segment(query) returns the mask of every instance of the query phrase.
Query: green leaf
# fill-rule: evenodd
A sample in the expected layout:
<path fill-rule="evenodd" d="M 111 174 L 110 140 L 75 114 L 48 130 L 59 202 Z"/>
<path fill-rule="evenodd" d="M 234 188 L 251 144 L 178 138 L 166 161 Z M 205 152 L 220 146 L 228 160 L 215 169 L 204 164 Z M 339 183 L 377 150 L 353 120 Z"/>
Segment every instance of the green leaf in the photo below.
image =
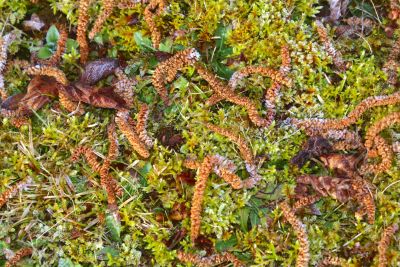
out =
<path fill-rule="evenodd" d="M 180 76 L 176 81 L 175 79 L 174 85 L 173 83 L 175 89 L 176 88 L 180 90 L 185 90 L 187 89 L 189 85 L 189 81 L 185 78 L 182 76 Z"/>
<path fill-rule="evenodd" d="M 170 53 L 171 53 L 173 44 L 173 42 L 172 38 L 167 38 L 165 41 L 165 42 L 160 43 L 159 47 L 159 51 Z"/>
<path fill-rule="evenodd" d="M 51 57 L 52 55 L 52 51 L 49 47 L 45 46 L 45 47 L 40 48 L 38 52 L 37 57 L 40 59 L 47 59 Z"/>
<path fill-rule="evenodd" d="M 232 235 L 228 240 L 221 240 L 216 242 L 215 247 L 218 252 L 220 252 L 228 250 L 230 248 L 235 246 L 238 242 L 236 236 Z"/>
<path fill-rule="evenodd" d="M 143 37 L 142 33 L 138 31 L 134 33 L 134 39 L 136 43 L 140 49 L 140 50 L 149 52 L 150 51 L 157 51 L 152 47 L 152 43 L 150 39 L 146 37 Z"/>
<path fill-rule="evenodd" d="M 370 3 L 362 1 L 355 1 L 356 3 L 354 6 L 350 6 L 349 9 L 353 16 L 361 17 L 365 17 L 373 19 L 375 19 L 374 16 L 375 12 L 374 8 Z"/>
<path fill-rule="evenodd" d="M 247 232 L 248 230 L 248 222 L 250 210 L 250 208 L 246 207 L 239 210 L 239 217 L 241 230 L 244 232 Z"/>
<path fill-rule="evenodd" d="M 73 39 L 67 39 L 66 45 L 66 49 L 67 53 L 70 53 L 75 50 L 76 51 L 79 45 L 77 41 Z"/>
<path fill-rule="evenodd" d="M 225 79 L 229 79 L 232 75 L 234 71 L 233 71 L 227 67 L 227 66 L 219 62 L 212 62 L 211 65 L 213 69 L 217 74 L 219 76 Z"/>
<path fill-rule="evenodd" d="M 120 221 L 117 218 L 117 214 L 113 213 L 109 213 L 106 217 L 106 226 L 109 231 L 112 240 L 117 241 L 121 241 L 120 237 L 121 227 Z"/>
<path fill-rule="evenodd" d="M 0 241 L 0 256 L 3 256 L 4 254 L 4 249 L 8 248 L 9 247 L 7 243 L 3 241 Z"/>
<path fill-rule="evenodd" d="M 57 29 L 53 24 L 49 29 L 46 35 L 46 40 L 47 44 L 56 45 L 59 38 L 59 33 Z"/>
<path fill-rule="evenodd" d="M 141 175 L 146 178 L 147 178 L 148 175 L 152 168 L 152 166 L 150 162 L 146 162 L 144 166 L 139 170 L 140 175 Z"/>
<path fill-rule="evenodd" d="M 150 162 L 146 162 L 144 166 L 140 169 L 138 171 L 140 175 L 140 182 L 142 186 L 146 186 L 148 185 L 147 181 L 147 177 L 150 172 L 152 168 L 152 166 Z"/>
<path fill-rule="evenodd" d="M 119 254 L 118 250 L 113 247 L 109 246 L 107 246 L 100 250 L 99 254 L 102 255 L 107 255 L 107 257 L 116 258 L 120 255 Z M 103 259 L 104 259 L 104 257 L 100 257 Z"/>
<path fill-rule="evenodd" d="M 259 224 L 260 222 L 260 218 L 259 218 L 257 210 L 253 209 L 252 209 L 250 213 L 250 219 L 251 227 L 253 228 Z"/>
<path fill-rule="evenodd" d="M 96 43 L 100 45 L 104 45 L 104 43 L 103 39 L 101 35 L 96 35 L 94 38 L 94 40 Z"/>
<path fill-rule="evenodd" d="M 223 25 L 224 24 L 219 24 L 214 34 L 215 37 L 217 37 L 216 41 L 216 45 L 217 49 L 225 48 L 224 47 L 224 46 L 227 35 L 228 28 Z"/>
<path fill-rule="evenodd" d="M 81 265 L 79 264 L 74 264 L 71 259 L 67 258 L 60 258 L 58 263 L 58 267 L 81 267 Z"/>
<path fill-rule="evenodd" d="M 156 57 L 154 56 L 153 56 L 149 58 L 148 61 L 149 68 L 153 69 L 154 68 L 158 65 L 159 62 L 158 61 Z"/>
<path fill-rule="evenodd" d="M 216 59 L 224 59 L 233 53 L 233 49 L 225 44 L 225 43 L 229 29 L 229 28 L 224 26 L 220 24 L 215 32 L 214 36 L 216 37 L 216 49 L 214 57 Z"/>

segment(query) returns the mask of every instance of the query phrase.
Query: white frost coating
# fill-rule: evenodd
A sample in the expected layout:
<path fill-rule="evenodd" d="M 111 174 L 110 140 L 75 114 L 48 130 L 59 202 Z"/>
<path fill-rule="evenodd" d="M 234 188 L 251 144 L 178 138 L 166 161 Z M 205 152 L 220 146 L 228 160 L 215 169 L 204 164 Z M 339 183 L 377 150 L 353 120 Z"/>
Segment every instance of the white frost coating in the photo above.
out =
<path fill-rule="evenodd" d="M 0 50 L 0 75 L 3 72 L 6 64 L 7 58 L 7 54 L 8 46 L 13 42 L 16 37 L 14 33 L 9 33 L 4 36 L 4 37 L 0 39 L 0 45 L 1 43 Z"/>
<path fill-rule="evenodd" d="M 196 61 L 195 62 L 199 60 L 200 58 L 200 54 L 196 49 L 192 48 L 191 51 L 188 56 L 188 59 L 192 61 Z"/>
<path fill-rule="evenodd" d="M 4 80 L 3 75 L 0 74 L 0 88 L 4 88 Z"/>
<path fill-rule="evenodd" d="M 30 20 L 27 20 L 23 21 L 23 26 L 28 29 L 34 31 L 41 31 L 45 24 L 39 17 L 36 13 L 33 13 Z"/>
<path fill-rule="evenodd" d="M 279 70 L 282 74 L 285 74 L 289 72 L 290 70 L 290 66 L 281 66 Z"/>
<path fill-rule="evenodd" d="M 330 16 L 329 16 L 332 21 L 337 21 L 340 17 L 342 15 L 341 8 L 341 0 L 329 0 L 330 10 Z"/>
<path fill-rule="evenodd" d="M 214 157 L 213 155 L 213 159 L 215 162 L 213 169 L 213 170 L 218 176 L 222 176 L 221 175 L 220 169 L 223 168 L 227 170 L 232 173 L 236 171 L 236 167 L 234 163 L 230 160 L 218 154 L 217 153 Z"/>
<path fill-rule="evenodd" d="M 400 142 L 394 142 L 392 146 L 394 152 L 396 153 L 400 153 Z"/>
<path fill-rule="evenodd" d="M 257 172 L 257 166 L 253 164 L 246 163 L 245 165 L 246 169 L 249 173 L 250 174 L 250 178 L 245 181 L 244 184 L 244 188 L 251 188 L 255 186 L 262 178 Z"/>
<path fill-rule="evenodd" d="M 281 124 L 281 126 L 287 127 L 285 126 L 290 126 L 296 129 L 298 129 L 298 128 L 295 122 L 299 120 L 298 119 L 288 118 L 284 120 L 283 120 Z"/>
<path fill-rule="evenodd" d="M 6 65 L 7 59 L 7 54 L 8 46 L 13 42 L 16 37 L 17 36 L 13 33 L 9 33 L 4 36 L 4 37 L 0 39 L 0 90 L 1 96 L 4 100 L 7 96 L 7 94 L 5 90 L 3 72 Z"/>
<path fill-rule="evenodd" d="M 245 75 L 239 71 L 236 71 L 231 77 L 229 81 L 229 86 L 232 88 L 236 88 L 239 81 L 243 79 Z"/>
<path fill-rule="evenodd" d="M 275 107 L 275 106 L 271 101 L 267 100 L 265 100 L 265 107 L 269 109 L 274 109 Z"/>
<path fill-rule="evenodd" d="M 20 190 L 26 190 L 29 186 L 30 185 L 31 185 L 33 181 L 31 177 L 28 177 L 25 181 L 18 184 L 17 188 Z"/>

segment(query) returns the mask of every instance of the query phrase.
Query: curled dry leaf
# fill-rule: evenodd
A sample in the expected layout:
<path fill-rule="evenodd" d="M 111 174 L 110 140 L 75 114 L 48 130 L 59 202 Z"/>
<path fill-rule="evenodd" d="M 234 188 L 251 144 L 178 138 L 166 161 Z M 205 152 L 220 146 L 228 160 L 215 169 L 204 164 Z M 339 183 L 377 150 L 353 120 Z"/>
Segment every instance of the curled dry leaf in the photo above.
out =
<path fill-rule="evenodd" d="M 324 154 L 328 154 L 332 152 L 333 150 L 332 146 L 328 140 L 320 136 L 313 136 L 308 139 L 303 145 L 302 150 L 295 155 L 291 160 L 291 163 L 298 166 L 300 168 L 306 164 L 306 162 L 313 158 L 317 158 Z"/>
<path fill-rule="evenodd" d="M 105 59 L 101 59 L 90 62 L 86 64 L 83 72 L 80 78 L 79 82 L 86 85 L 93 85 L 97 83 L 97 82 L 114 73 L 115 71 L 119 66 L 118 60 L 109 58 L 103 58 Z"/>

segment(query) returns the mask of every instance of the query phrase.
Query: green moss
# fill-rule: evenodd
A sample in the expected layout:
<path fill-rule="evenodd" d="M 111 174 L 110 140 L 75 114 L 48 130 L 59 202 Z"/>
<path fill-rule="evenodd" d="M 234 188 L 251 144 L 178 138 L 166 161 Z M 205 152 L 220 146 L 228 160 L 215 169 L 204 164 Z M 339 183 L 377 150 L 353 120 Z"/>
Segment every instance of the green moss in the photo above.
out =
<path fill-rule="evenodd" d="M 120 155 L 112 164 L 111 173 L 124 189 L 119 204 L 120 225 L 112 221 L 107 210 L 107 197 L 100 185 L 99 178 L 83 159 L 74 164 L 70 160 L 71 152 L 79 145 L 91 146 L 100 156 L 108 153 L 107 126 L 114 118 L 114 111 L 86 106 L 87 113 L 80 117 L 70 116 L 65 110 L 57 108 L 58 100 L 54 100 L 31 117 L 30 125 L 15 129 L 8 118 L 2 118 L 0 126 L 0 193 L 12 184 L 31 175 L 35 184 L 11 200 L 0 212 L 0 265 L 6 260 L 2 248 L 6 247 L 14 251 L 25 246 L 34 246 L 33 257 L 25 262 L 37 266 L 180 266 L 176 258 L 176 250 L 183 248 L 193 252 L 205 253 L 204 248 L 193 249 L 187 234 L 171 248 L 170 243 L 181 229 L 190 229 L 190 218 L 172 222 L 168 216 L 175 203 L 183 203 L 189 210 L 194 186 L 180 180 L 179 175 L 186 170 L 182 163 L 189 155 L 202 159 L 209 154 L 223 154 L 238 166 L 237 174 L 243 179 L 248 176 L 236 145 L 225 138 L 206 129 L 203 122 L 211 122 L 238 132 L 249 144 L 253 153 L 264 160 L 260 165 L 259 173 L 263 178 L 256 188 L 249 190 L 235 190 L 214 174 L 209 177 L 204 201 L 201 234 L 210 240 L 218 251 L 231 251 L 249 266 L 294 266 L 299 247 L 292 228 L 283 220 L 276 203 L 293 192 L 296 176 L 302 173 L 325 172 L 319 167 L 304 166 L 300 171 L 289 164 L 290 160 L 300 149 L 306 135 L 282 122 L 288 117 L 305 118 L 311 117 L 338 118 L 345 116 L 363 99 L 369 96 L 393 93 L 398 89 L 388 85 L 382 68 L 393 41 L 386 36 L 384 29 L 388 21 L 378 24 L 369 35 L 362 38 L 333 38 L 334 29 L 328 31 L 350 68 L 341 74 L 332 65 L 332 61 L 319 40 L 314 21 L 325 2 L 304 0 L 280 1 L 179 1 L 173 0 L 156 22 L 161 30 L 163 38 L 160 51 L 172 53 L 187 47 L 197 47 L 208 67 L 225 79 L 241 67 L 254 64 L 278 69 L 281 63 L 280 47 L 288 44 L 292 63 L 289 77 L 294 81 L 291 88 L 282 87 L 275 121 L 269 128 L 256 128 L 249 122 L 246 108 L 223 101 L 210 108 L 203 103 L 212 93 L 208 84 L 203 81 L 192 66 L 183 69 L 175 81 L 167 86 L 172 106 L 164 107 L 151 82 L 151 77 L 160 57 L 151 46 L 150 32 L 143 16 L 144 6 L 139 4 L 131 10 L 115 10 L 91 45 L 93 58 L 103 55 L 119 58 L 127 64 L 125 72 L 139 81 L 134 91 L 136 96 L 132 116 L 137 113 L 140 101 L 148 103 L 151 108 L 148 131 L 156 141 L 149 158 L 144 161 L 133 151 L 125 137 L 118 131 Z M 383 228 L 399 219 L 399 167 L 394 163 L 391 170 L 376 177 L 368 177 L 376 187 L 376 223 L 370 225 L 353 217 L 355 208 L 349 203 L 342 205 L 326 197 L 317 203 L 321 216 L 306 214 L 300 215 L 309 232 L 312 265 L 316 264 L 326 251 L 349 255 L 348 262 L 356 266 L 363 265 L 362 256 L 348 252 L 360 245 L 373 254 Z M 6 32 L 21 27 L 20 22 L 39 9 L 28 1 L 0 1 L 0 26 Z M 253 99 L 260 114 L 265 117 L 266 111 L 262 100 L 265 91 L 271 84 L 271 79 L 254 76 L 242 80 L 236 92 Z M 40 7 L 48 8 L 57 20 L 65 21 L 73 32 L 77 25 L 78 0 L 50 0 L 40 2 Z M 11 47 L 9 57 L 29 59 L 30 53 L 45 46 L 44 33 L 25 32 Z M 71 81 L 80 75 L 79 52 L 72 32 L 61 66 Z M 30 79 L 19 67 L 15 66 L 5 72 L 6 87 L 9 94 L 24 92 Z M 363 135 L 372 124 L 391 112 L 399 111 L 398 105 L 370 110 L 352 127 Z M 381 134 L 391 142 L 399 141 L 399 126 L 394 126 Z M 170 129 L 183 140 L 171 149 L 166 132 Z M 90 26 L 102 6 L 97 2 L 90 7 Z M 400 251 L 393 245 L 390 249 L 392 263 L 400 261 Z M 361 1 L 352 1 L 350 12 L 369 7 Z"/>

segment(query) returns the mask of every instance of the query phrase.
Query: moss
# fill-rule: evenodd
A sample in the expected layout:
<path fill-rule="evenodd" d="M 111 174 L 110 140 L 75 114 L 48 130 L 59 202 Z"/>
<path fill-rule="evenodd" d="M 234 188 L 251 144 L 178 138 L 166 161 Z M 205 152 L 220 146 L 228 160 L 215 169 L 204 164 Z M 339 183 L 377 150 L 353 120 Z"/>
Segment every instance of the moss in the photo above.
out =
<path fill-rule="evenodd" d="M 246 108 L 223 101 L 211 107 L 205 106 L 205 101 L 213 92 L 192 66 L 183 69 L 175 80 L 167 86 L 171 106 L 164 106 L 151 83 L 152 75 L 162 56 L 152 48 L 149 29 L 143 18 L 144 3 L 127 10 L 115 9 L 91 45 L 91 57 L 116 56 L 126 65 L 125 73 L 137 80 L 132 114 L 136 114 L 142 101 L 148 103 L 151 108 L 147 131 L 156 140 L 148 159 L 139 158 L 119 131 L 120 155 L 111 165 L 111 174 L 124 189 L 119 201 L 120 225 L 107 222 L 107 197 L 101 187 L 99 178 L 84 161 L 70 162 L 71 153 L 79 145 L 87 145 L 103 156 L 107 153 L 107 126 L 114 118 L 114 111 L 86 106 L 86 115 L 79 117 L 72 116 L 58 106 L 58 100 L 54 99 L 30 118 L 30 124 L 17 130 L 8 118 L 2 118 L 0 125 L 0 192 L 29 175 L 35 182 L 27 190 L 21 192 L 0 210 L 0 245 L 15 251 L 26 246 L 34 247 L 33 257 L 25 260 L 29 264 L 49 266 L 66 262 L 71 266 L 138 266 L 185 266 L 177 261 L 176 250 L 180 248 L 205 254 L 206 247 L 193 248 L 187 234 L 173 244 L 178 232 L 191 229 L 189 217 L 176 222 L 169 217 L 175 203 L 182 203 L 189 211 L 194 185 L 179 176 L 184 172 L 196 176 L 182 165 L 189 155 L 202 159 L 209 154 L 221 154 L 233 161 L 238 167 L 236 174 L 245 179 L 248 175 L 237 147 L 227 139 L 206 129 L 203 122 L 210 122 L 233 129 L 246 139 L 260 163 L 259 173 L 263 179 L 255 188 L 248 190 L 234 190 L 214 174 L 209 177 L 203 208 L 201 232 L 218 252 L 230 251 L 250 266 L 291 266 L 296 262 L 299 245 L 291 227 L 282 220 L 281 212 L 275 205 L 293 192 L 296 176 L 303 173 L 320 173 L 325 171 L 322 167 L 307 165 L 299 170 L 290 165 L 290 160 L 301 148 L 306 135 L 284 123 L 287 118 L 341 118 L 368 96 L 394 93 L 397 88 L 388 84 L 382 67 L 394 41 L 385 34 L 384 28 L 390 21 L 384 20 L 367 36 L 355 39 L 334 37 L 334 27 L 328 28 L 335 47 L 340 50 L 349 67 L 345 72 L 338 73 L 318 37 L 314 23 L 325 2 L 304 0 L 280 1 L 183 1 L 171 0 L 166 10 L 155 20 L 162 33 L 161 51 L 171 53 L 194 46 L 208 67 L 225 79 L 241 67 L 253 64 L 279 69 L 281 62 L 280 47 L 286 43 L 290 48 L 292 88 L 282 87 L 274 123 L 266 128 L 257 128 L 250 122 Z M 299 214 L 307 228 L 310 242 L 311 265 L 316 264 L 326 251 L 337 251 L 355 266 L 378 261 L 365 259 L 356 252 L 361 246 L 372 259 L 380 233 L 386 226 L 399 221 L 399 156 L 389 171 L 376 177 L 367 177 L 376 187 L 376 224 L 370 225 L 353 217 L 355 207 L 324 198 L 316 204 L 323 215 Z M 70 80 L 77 79 L 81 71 L 78 48 L 74 42 L 78 2 L 74 0 L 40 1 L 40 6 L 49 9 L 58 21 L 65 21 L 70 30 L 70 44 L 60 66 Z M 39 7 L 29 1 L 0 1 L 0 26 L 6 32 L 23 27 L 20 23 Z M 272 84 L 270 79 L 254 75 L 242 80 L 235 92 L 253 100 L 259 113 L 265 117 L 267 111 L 262 102 L 264 91 Z M 25 32 L 11 47 L 9 57 L 28 59 L 31 52 L 45 46 L 44 33 Z M 30 78 L 16 65 L 5 72 L 6 87 L 9 95 L 25 91 Z M 376 108 L 368 112 L 352 127 L 363 136 L 368 127 L 386 115 L 400 109 L 396 106 Z M 390 142 L 399 141 L 399 126 L 395 125 L 381 134 Z M 393 243 L 389 249 L 392 263 L 400 261 L 400 251 Z M 90 25 L 92 25 L 101 5 L 93 2 L 90 9 Z M 351 11 L 356 9 L 362 1 L 352 1 Z M 376 9 L 380 16 L 386 16 L 382 10 L 388 2 Z M 6 258 L 0 248 L 0 266 Z M 109 77 L 101 85 L 112 84 Z"/>

